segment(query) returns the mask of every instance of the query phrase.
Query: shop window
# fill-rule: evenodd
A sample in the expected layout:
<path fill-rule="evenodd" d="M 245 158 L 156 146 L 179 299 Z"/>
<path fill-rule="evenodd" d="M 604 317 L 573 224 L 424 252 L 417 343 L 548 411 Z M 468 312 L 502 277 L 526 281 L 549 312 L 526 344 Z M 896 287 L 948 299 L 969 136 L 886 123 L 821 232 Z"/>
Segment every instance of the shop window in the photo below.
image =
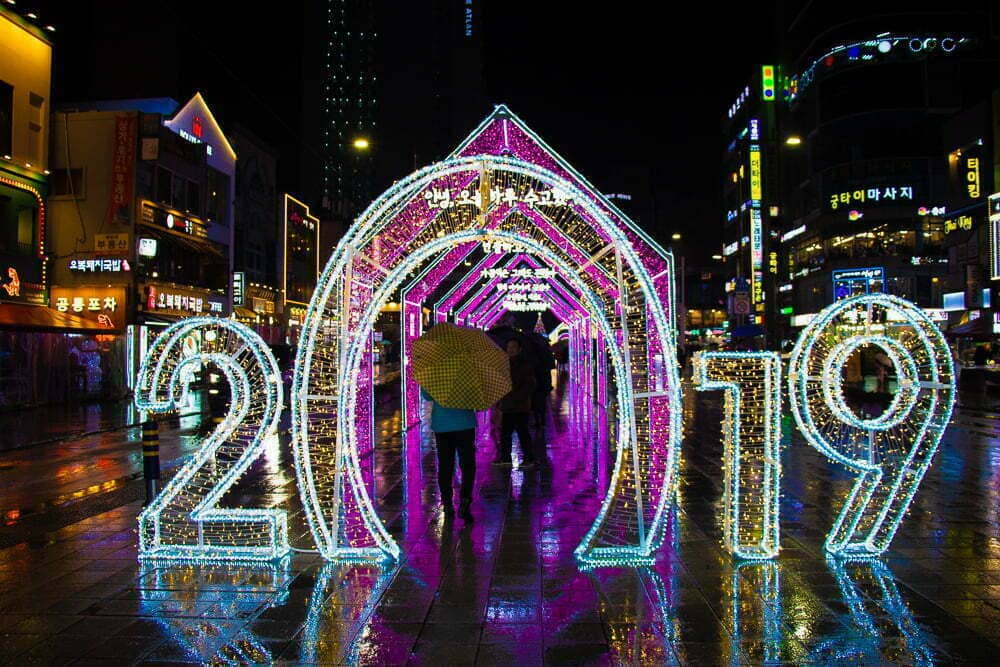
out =
<path fill-rule="evenodd" d="M 12 154 L 13 106 L 13 87 L 5 82 L 0 81 L 0 157 Z"/>
<path fill-rule="evenodd" d="M 162 203 L 169 203 L 172 190 L 172 173 L 163 167 L 157 166 L 156 173 L 156 200 Z"/>
<path fill-rule="evenodd" d="M 53 197 L 73 199 L 86 199 L 84 171 L 83 168 L 77 167 L 78 168 L 58 169 L 52 172 L 51 176 L 52 192 Z"/>
<path fill-rule="evenodd" d="M 187 198 L 186 209 L 196 215 L 200 215 L 201 211 L 201 193 L 199 183 L 192 181 L 187 181 Z"/>
<path fill-rule="evenodd" d="M 33 208 L 21 207 L 18 212 L 17 235 L 17 250 L 22 254 L 29 254 L 34 250 L 35 232 L 36 209 Z"/>

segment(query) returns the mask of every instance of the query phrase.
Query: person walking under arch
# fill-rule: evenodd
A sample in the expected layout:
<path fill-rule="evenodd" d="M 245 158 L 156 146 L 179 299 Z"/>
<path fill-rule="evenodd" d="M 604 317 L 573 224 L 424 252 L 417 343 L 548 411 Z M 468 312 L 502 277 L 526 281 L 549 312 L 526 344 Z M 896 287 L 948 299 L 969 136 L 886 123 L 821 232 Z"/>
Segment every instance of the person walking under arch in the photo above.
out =
<path fill-rule="evenodd" d="M 499 446 L 499 457 L 494 463 L 501 466 L 512 466 L 512 434 L 517 431 L 522 457 L 521 469 L 533 468 L 535 464 L 533 444 L 528 423 L 532 408 L 532 398 L 536 382 L 534 369 L 530 361 L 523 355 L 520 341 L 515 338 L 506 342 L 506 350 L 510 360 L 511 391 L 499 401 L 498 406 L 502 413 L 501 432 Z"/>
<path fill-rule="evenodd" d="M 438 466 L 438 480 L 442 509 L 446 518 L 454 516 L 453 495 L 453 480 L 457 455 L 461 476 L 459 516 L 468 523 L 474 520 L 471 512 L 472 494 L 476 470 L 475 451 L 476 416 L 473 410 L 445 407 L 434 400 L 425 390 L 421 389 L 421 397 L 432 403 L 431 420 L 431 428 L 435 436 Z"/>

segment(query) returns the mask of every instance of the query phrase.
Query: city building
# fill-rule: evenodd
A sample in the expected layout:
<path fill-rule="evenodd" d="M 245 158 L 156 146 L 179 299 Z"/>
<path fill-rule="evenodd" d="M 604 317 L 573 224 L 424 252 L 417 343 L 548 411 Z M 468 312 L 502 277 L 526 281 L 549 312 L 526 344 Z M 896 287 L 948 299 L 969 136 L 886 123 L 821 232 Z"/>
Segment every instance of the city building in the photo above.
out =
<path fill-rule="evenodd" d="M 780 212 L 777 178 L 779 167 L 776 154 L 778 69 L 775 65 L 763 65 L 755 68 L 755 73 L 728 109 L 723 126 L 728 143 L 723 157 L 724 173 L 723 193 L 724 217 L 722 243 L 719 249 L 728 278 L 728 315 L 733 327 L 774 326 L 774 282 L 778 274 L 776 244 L 774 240 L 775 224 Z"/>
<path fill-rule="evenodd" d="M 286 342 L 291 345 L 297 344 L 301 328 L 305 321 L 308 306 L 317 284 L 320 268 L 319 259 L 320 237 L 320 219 L 312 213 L 309 206 L 286 192 L 282 200 L 283 282 L 281 289 L 286 326 Z"/>
<path fill-rule="evenodd" d="M 376 131 L 376 82 L 375 59 L 376 27 L 374 0 L 327 0 L 325 9 L 322 101 L 323 209 L 351 217 L 368 205 L 373 196 L 373 150 L 378 142 Z"/>
<path fill-rule="evenodd" d="M 236 167 L 235 192 L 233 287 L 233 311 L 237 319 L 257 331 L 265 341 L 273 344 L 284 342 L 283 310 L 284 302 L 281 291 L 281 282 L 283 278 L 283 244 L 276 185 L 277 159 L 273 149 L 245 126 L 237 125 L 229 136 L 239 157 Z"/>
<path fill-rule="evenodd" d="M 985 233 L 974 230 L 987 219 L 986 199 L 993 185 L 991 127 L 984 114 L 996 82 L 997 42 L 990 30 L 989 9 L 962 2 L 946 17 L 901 5 L 892 11 L 855 19 L 838 7 L 820 7 L 811 2 L 786 21 L 779 63 L 771 71 L 771 97 L 766 97 L 767 68 L 754 76 L 760 87 L 746 86 L 726 114 L 730 143 L 725 165 L 724 240 L 722 251 L 737 292 L 743 276 L 750 287 L 753 311 L 759 310 L 753 268 L 759 258 L 763 271 L 764 324 L 774 344 L 789 339 L 827 305 L 852 295 L 883 291 L 916 302 L 942 323 L 943 294 L 968 291 L 970 308 L 979 309 L 987 285 L 978 261 L 967 258 L 980 252 L 977 239 L 971 248 L 949 250 Z M 758 253 L 753 228 L 753 196 L 744 195 L 743 179 L 753 191 L 756 172 L 760 173 L 762 240 Z M 761 118 L 761 158 L 752 154 L 753 120 Z M 761 108 L 774 110 L 773 124 L 768 126 Z M 730 313 L 743 302 L 730 299 Z M 949 254 L 962 256 L 950 264 Z"/>
<path fill-rule="evenodd" d="M 52 52 L 51 31 L 6 6 L 0 6 L 0 407 L 48 402 L 65 396 L 69 391 L 67 380 L 70 357 L 58 332 L 80 322 L 70 317 L 51 317 L 48 308 L 47 244 L 49 177 L 49 114 Z"/>
<path fill-rule="evenodd" d="M 200 93 L 183 105 L 168 98 L 79 103 L 56 111 L 53 118 L 53 184 L 50 210 L 51 220 L 52 285 L 49 309 L 54 314 L 69 314 L 87 319 L 101 335 L 119 337 L 126 372 L 117 375 L 133 382 L 138 363 L 159 331 L 179 319 L 197 315 L 228 317 L 231 311 L 230 283 L 234 228 L 233 183 L 237 156 Z"/>

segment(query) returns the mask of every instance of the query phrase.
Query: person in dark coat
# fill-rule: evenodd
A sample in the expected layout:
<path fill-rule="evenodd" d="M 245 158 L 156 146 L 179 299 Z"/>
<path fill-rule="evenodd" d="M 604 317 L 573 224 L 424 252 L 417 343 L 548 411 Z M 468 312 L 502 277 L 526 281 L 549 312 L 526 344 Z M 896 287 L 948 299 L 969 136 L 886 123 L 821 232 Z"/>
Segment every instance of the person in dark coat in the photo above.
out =
<path fill-rule="evenodd" d="M 510 361 L 510 370 L 512 390 L 499 401 L 498 406 L 502 413 L 501 432 L 499 447 L 499 458 L 493 463 L 503 466 L 512 465 L 512 435 L 516 430 L 518 437 L 522 455 L 521 469 L 534 467 L 535 463 L 532 441 L 528 423 L 532 408 L 532 397 L 536 383 L 534 367 L 522 352 L 521 343 L 516 338 L 507 341 L 506 348 Z"/>
<path fill-rule="evenodd" d="M 438 478 L 442 509 L 446 518 L 455 514 L 452 502 L 453 482 L 456 454 L 462 475 L 459 514 L 466 522 L 471 522 L 473 517 L 470 511 L 475 474 L 475 448 L 476 416 L 474 411 L 443 406 L 436 402 L 425 390 L 421 389 L 421 396 L 426 400 L 432 402 L 431 429 L 435 435 L 438 463 Z"/>

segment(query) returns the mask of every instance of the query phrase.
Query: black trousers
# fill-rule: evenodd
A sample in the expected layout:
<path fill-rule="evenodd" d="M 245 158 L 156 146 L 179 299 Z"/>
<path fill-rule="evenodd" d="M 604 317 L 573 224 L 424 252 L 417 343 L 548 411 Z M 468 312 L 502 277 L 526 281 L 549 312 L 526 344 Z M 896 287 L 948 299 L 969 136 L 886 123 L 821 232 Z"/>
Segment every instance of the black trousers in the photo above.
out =
<path fill-rule="evenodd" d="M 512 435 L 516 431 L 518 436 L 523 462 L 534 462 L 534 453 L 532 440 L 528 423 L 530 412 L 503 412 L 502 417 L 499 448 L 500 460 L 510 461 L 512 452 Z"/>
<path fill-rule="evenodd" d="M 475 429 L 446 432 L 435 432 L 438 462 L 438 477 L 441 501 L 450 504 L 452 500 L 452 487 L 455 468 L 456 452 L 462 475 L 460 494 L 460 500 L 471 500 L 475 474 Z"/>

